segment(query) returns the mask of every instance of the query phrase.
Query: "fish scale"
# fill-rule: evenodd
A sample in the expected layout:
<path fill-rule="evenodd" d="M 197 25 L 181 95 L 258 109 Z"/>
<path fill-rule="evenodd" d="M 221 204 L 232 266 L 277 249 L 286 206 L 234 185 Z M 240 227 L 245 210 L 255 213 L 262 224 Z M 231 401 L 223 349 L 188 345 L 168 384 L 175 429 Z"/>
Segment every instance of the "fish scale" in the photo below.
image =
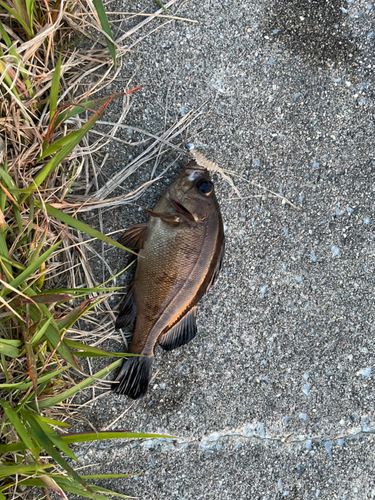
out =
<path fill-rule="evenodd" d="M 204 241 L 205 229 L 202 223 L 200 227 L 192 229 L 187 233 L 186 229 L 179 229 L 176 236 L 176 230 L 167 227 L 162 231 L 155 232 L 158 238 L 151 238 L 146 243 L 144 250 L 139 253 L 145 259 L 139 259 L 135 280 L 140 285 L 137 289 L 135 301 L 138 314 L 133 339 L 131 346 L 131 351 L 138 354 L 152 355 L 151 351 L 143 352 L 147 340 L 157 319 L 164 320 L 158 334 L 162 334 L 166 328 L 173 326 L 189 307 L 194 303 L 198 289 L 207 273 L 207 267 L 199 269 L 200 275 L 191 276 L 192 270 L 196 265 L 199 255 L 197 251 Z M 174 308 L 169 307 L 172 300 L 181 290 L 184 285 L 183 297 Z M 148 284 L 159 284 L 157 293 Z M 204 261 L 210 261 L 207 254 L 202 256 Z"/>

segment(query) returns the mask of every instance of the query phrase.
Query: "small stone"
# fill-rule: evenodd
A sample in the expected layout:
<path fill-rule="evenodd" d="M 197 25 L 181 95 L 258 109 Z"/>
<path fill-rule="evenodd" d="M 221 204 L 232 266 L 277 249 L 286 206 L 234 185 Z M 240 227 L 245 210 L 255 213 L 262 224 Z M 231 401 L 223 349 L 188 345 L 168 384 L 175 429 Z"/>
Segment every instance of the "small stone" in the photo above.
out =
<path fill-rule="evenodd" d="M 327 440 L 324 444 L 324 446 L 327 452 L 330 456 L 332 458 L 331 450 L 332 446 L 332 442 L 329 440 Z"/>
<path fill-rule="evenodd" d="M 371 367 L 367 367 L 367 368 L 359 370 L 357 373 L 357 375 L 361 375 L 365 377 L 370 377 L 371 375 L 372 369 Z"/>
<path fill-rule="evenodd" d="M 341 254 L 340 250 L 337 246 L 333 245 L 332 244 L 331 250 L 333 255 L 339 257 Z"/>
<path fill-rule="evenodd" d="M 303 413 L 300 413 L 299 416 L 300 419 L 306 421 L 307 419 L 307 414 Z"/>
<path fill-rule="evenodd" d="M 370 224 L 371 222 L 371 218 L 370 217 L 366 217 L 364 220 L 365 225 L 366 224 Z"/>
<path fill-rule="evenodd" d="M 303 393 L 307 395 L 305 396 L 308 396 L 311 388 L 311 385 L 309 384 L 305 384 L 303 387 Z"/>
<path fill-rule="evenodd" d="M 337 206 L 335 209 L 335 210 L 337 217 L 340 217 L 344 215 L 345 211 L 344 210 L 340 210 Z"/>
<path fill-rule="evenodd" d="M 309 392 L 310 392 L 311 386 L 310 384 L 305 384 L 303 388 L 303 391 L 306 396 L 308 396 Z"/>
<path fill-rule="evenodd" d="M 315 262 L 313 263 L 317 262 L 317 259 L 315 251 L 313 250 L 311 253 L 311 258 L 312 262 Z"/>

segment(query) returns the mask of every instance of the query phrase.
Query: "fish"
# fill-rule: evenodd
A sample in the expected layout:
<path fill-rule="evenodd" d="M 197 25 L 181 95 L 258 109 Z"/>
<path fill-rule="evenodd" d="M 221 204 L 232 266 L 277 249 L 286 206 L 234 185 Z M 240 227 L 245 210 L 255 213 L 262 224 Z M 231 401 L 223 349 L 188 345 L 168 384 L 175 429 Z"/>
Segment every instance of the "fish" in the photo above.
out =
<path fill-rule="evenodd" d="M 196 321 L 198 302 L 214 283 L 218 277 L 223 260 L 225 244 L 223 224 L 219 205 L 215 195 L 214 186 L 207 169 L 192 160 L 182 169 L 177 178 L 164 192 L 158 202 L 152 210 L 144 208 L 149 217 L 149 222 L 130 226 L 119 239 L 120 243 L 138 252 L 136 274 L 122 303 L 115 325 L 116 329 L 125 328 L 135 322 L 135 328 L 128 353 L 140 355 L 126 358 L 111 388 L 115 393 L 126 395 L 132 399 L 142 398 L 147 393 L 156 344 L 168 352 L 188 343 L 196 336 L 197 330 Z"/>

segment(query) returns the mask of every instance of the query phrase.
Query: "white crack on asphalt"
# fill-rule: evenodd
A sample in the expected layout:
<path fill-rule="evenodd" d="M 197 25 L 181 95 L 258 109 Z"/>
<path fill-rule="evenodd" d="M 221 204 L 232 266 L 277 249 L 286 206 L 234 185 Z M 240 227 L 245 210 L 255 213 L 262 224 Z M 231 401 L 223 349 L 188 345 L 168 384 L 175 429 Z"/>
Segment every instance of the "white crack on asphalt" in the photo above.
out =
<path fill-rule="evenodd" d="M 338 446 L 342 447 L 346 440 L 353 440 L 375 434 L 375 421 L 364 423 L 360 426 L 349 428 L 344 432 L 333 435 L 326 434 L 310 436 L 289 434 L 278 436 L 273 436 L 266 433 L 265 427 L 265 423 L 246 424 L 239 428 L 233 429 L 225 429 L 221 431 L 217 431 L 201 438 L 194 437 L 189 439 L 177 438 L 154 438 L 127 442 L 133 448 L 140 446 L 150 449 L 157 448 L 162 451 L 167 451 L 186 450 L 197 445 L 199 450 L 209 452 L 220 451 L 223 444 L 228 444 L 241 445 L 247 441 L 262 443 L 279 444 L 290 447 L 298 445 L 303 446 L 310 450 L 312 444 L 322 444 L 327 448 L 326 443 L 336 442 Z M 92 442 L 87 446 L 78 445 L 82 448 L 76 455 L 80 458 L 93 454 L 97 451 L 101 452 L 104 450 L 120 448 L 124 446 L 124 440 L 116 440 L 116 442 L 107 441 L 104 443 L 99 441 L 94 447 Z"/>

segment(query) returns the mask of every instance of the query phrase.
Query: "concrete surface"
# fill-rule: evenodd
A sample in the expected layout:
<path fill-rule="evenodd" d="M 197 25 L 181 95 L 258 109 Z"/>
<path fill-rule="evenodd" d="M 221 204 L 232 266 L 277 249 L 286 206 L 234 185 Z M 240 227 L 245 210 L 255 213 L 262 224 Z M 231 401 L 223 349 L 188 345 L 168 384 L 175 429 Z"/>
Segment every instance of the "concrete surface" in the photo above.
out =
<path fill-rule="evenodd" d="M 132 85 L 150 84 L 134 96 L 128 123 L 156 133 L 185 113 L 209 101 L 187 139 L 199 145 L 200 151 L 216 163 L 289 199 L 298 209 L 235 177 L 242 200 L 217 176 L 215 182 L 225 224 L 227 248 L 221 277 L 198 307 L 198 337 L 188 345 L 169 354 L 158 350 L 153 372 L 158 372 L 145 399 L 135 403 L 113 428 L 170 433 L 182 439 L 174 442 L 148 441 L 141 444 L 107 442 L 79 448 L 83 464 L 95 463 L 90 473 L 141 472 L 140 478 L 105 481 L 105 486 L 146 499 L 375 499 L 375 402 L 374 296 L 375 216 L 374 93 L 375 5 L 369 0 L 338 1 L 282 0 L 237 1 L 191 0 L 174 5 L 170 13 L 199 20 L 199 24 L 174 21 L 146 37 L 125 62 L 121 78 L 133 76 Z M 95 402 L 87 414 L 98 428 L 104 428 L 131 405 L 131 401 L 112 394 Z M 106 213 L 106 230 L 118 229 L 146 219 L 136 204 Z M 104 174 L 110 176 L 126 165 L 135 149 L 114 143 Z M 138 201 L 151 208 L 177 171 L 176 166 Z M 152 0 L 111 2 L 111 10 L 155 10 Z M 125 187 L 137 186 L 149 178 L 153 161 L 131 178 Z M 107 260 L 114 271 L 122 269 L 123 255 L 111 249 Z M 115 120 L 119 112 L 114 103 L 107 116 Z M 161 24 L 161 20 L 150 23 L 148 31 Z M 130 139 L 126 129 L 118 137 Z M 121 90 L 121 81 L 112 87 Z M 121 350 L 119 342 L 111 347 Z M 94 215 L 86 221 L 95 223 Z"/>

